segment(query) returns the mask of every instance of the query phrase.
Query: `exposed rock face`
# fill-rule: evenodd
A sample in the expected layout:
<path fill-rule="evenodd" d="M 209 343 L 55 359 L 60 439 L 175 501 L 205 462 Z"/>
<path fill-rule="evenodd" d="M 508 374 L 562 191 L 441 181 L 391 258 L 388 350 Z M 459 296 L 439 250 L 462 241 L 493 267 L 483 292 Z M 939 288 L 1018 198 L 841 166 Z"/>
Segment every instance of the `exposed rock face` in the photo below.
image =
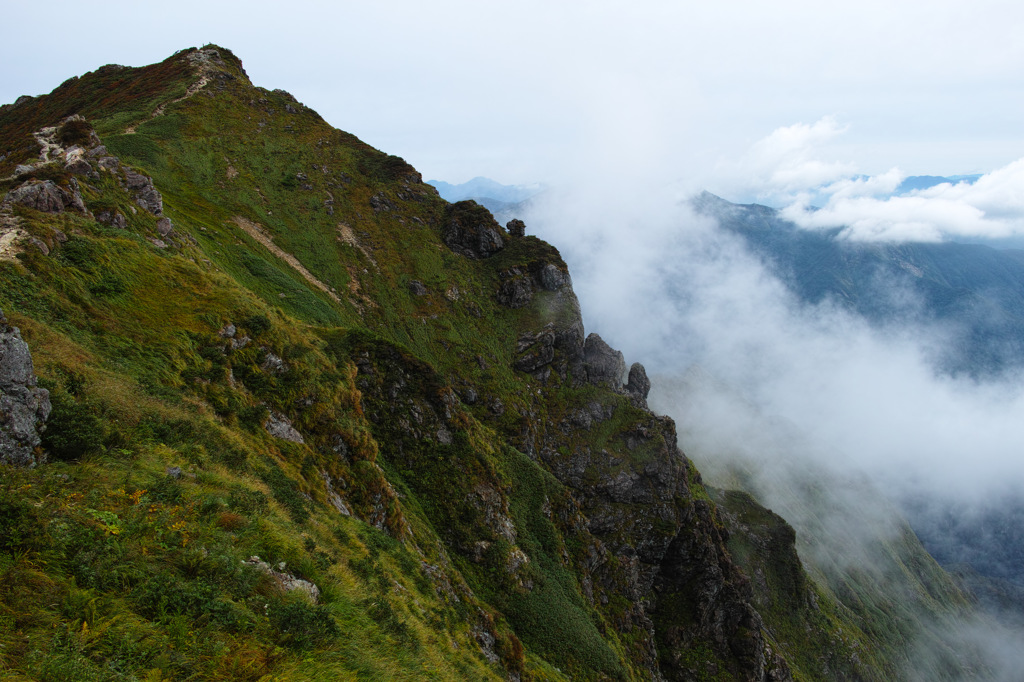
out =
<path fill-rule="evenodd" d="M 548 263 L 540 266 L 534 274 L 534 278 L 542 288 L 548 291 L 556 291 L 568 285 L 571 285 L 571 280 L 567 272 L 552 264 Z"/>
<path fill-rule="evenodd" d="M 529 373 L 533 373 L 548 365 L 554 360 L 556 336 L 552 324 L 535 334 L 524 334 L 517 341 L 517 357 L 513 364 L 517 370 Z"/>
<path fill-rule="evenodd" d="M 108 210 L 95 214 L 95 219 L 99 222 L 106 225 L 120 229 L 127 229 L 127 222 L 125 216 L 115 210 L 112 211 Z"/>
<path fill-rule="evenodd" d="M 628 379 L 626 390 L 640 406 L 646 407 L 646 400 L 650 391 L 651 383 L 642 364 L 634 362 L 629 371 Z"/>
<path fill-rule="evenodd" d="M 278 412 L 271 411 L 265 426 L 266 431 L 271 435 L 277 438 L 297 443 L 304 443 L 304 438 L 292 425 L 291 421 L 284 415 Z"/>
<path fill-rule="evenodd" d="M 268 352 L 261 364 L 261 369 L 267 372 L 280 375 L 286 373 L 289 369 L 287 364 L 283 359 L 271 352 Z"/>
<path fill-rule="evenodd" d="M 39 434 L 51 410 L 48 390 L 37 388 L 31 355 L 28 347 L 17 328 L 8 325 L 2 311 L 0 311 L 0 463 L 19 465 L 32 465 L 36 463 L 34 450 L 41 442 Z"/>
<path fill-rule="evenodd" d="M 512 219 L 505 225 L 511 237 L 521 237 L 525 236 L 525 223 L 519 219 Z"/>
<path fill-rule="evenodd" d="M 395 203 L 385 196 L 383 192 L 380 192 L 370 198 L 370 204 L 375 212 L 395 210 L 397 207 Z"/>
<path fill-rule="evenodd" d="M 502 235 L 502 229 L 487 209 L 468 199 L 447 206 L 442 233 L 442 240 L 453 250 L 471 258 L 487 258 L 504 248 L 504 239 Z"/>
<path fill-rule="evenodd" d="M 533 299 L 533 288 L 530 275 L 517 267 L 501 273 L 502 282 L 497 293 L 498 302 L 510 308 L 520 308 L 528 304 Z"/>
<path fill-rule="evenodd" d="M 770 649 L 762 634 L 763 621 L 751 604 L 753 595 L 749 582 L 732 561 L 725 548 L 726 532 L 714 521 L 712 508 L 707 501 L 694 500 L 684 516 L 683 532 L 677 534 L 665 555 L 655 585 L 658 603 L 655 619 L 660 647 L 666 654 L 661 657 L 662 672 L 671 680 L 693 679 L 703 671 L 690 669 L 678 653 L 700 645 L 709 645 L 721 658 L 735 661 L 725 669 L 735 679 L 753 682 L 781 682 L 793 679 L 784 660 Z"/>
<path fill-rule="evenodd" d="M 533 298 L 535 289 L 544 291 L 557 292 L 567 288 L 571 288 L 571 280 L 567 272 L 552 263 L 536 262 L 528 266 L 517 266 L 506 270 L 500 273 L 501 281 L 496 297 L 499 303 L 511 308 L 519 308 L 528 305 Z"/>
<path fill-rule="evenodd" d="M 618 389 L 622 384 L 622 378 L 625 373 L 625 362 L 621 352 L 613 349 L 596 333 L 592 333 L 586 337 L 583 351 L 588 380 L 594 385 L 605 385 L 611 388 Z"/>
<path fill-rule="evenodd" d="M 51 213 L 58 213 L 71 209 L 84 213 L 86 209 L 83 201 L 75 186 L 70 192 L 50 180 L 34 180 L 23 183 L 6 194 L 4 201 L 23 205 L 36 210 Z"/>
<path fill-rule="evenodd" d="M 141 207 L 154 215 L 161 216 L 163 207 L 162 196 L 155 188 L 150 177 L 127 168 L 122 169 L 126 187 L 133 192 L 136 203 Z"/>

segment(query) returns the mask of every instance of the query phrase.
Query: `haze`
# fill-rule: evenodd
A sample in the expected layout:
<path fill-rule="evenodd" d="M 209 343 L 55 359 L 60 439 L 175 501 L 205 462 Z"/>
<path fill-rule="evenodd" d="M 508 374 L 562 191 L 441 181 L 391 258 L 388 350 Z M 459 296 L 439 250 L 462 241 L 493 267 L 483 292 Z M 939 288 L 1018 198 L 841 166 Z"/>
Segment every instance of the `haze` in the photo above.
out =
<path fill-rule="evenodd" d="M 457 182 L 482 174 L 506 183 L 545 181 L 563 190 L 535 214 L 533 227 L 565 252 L 571 263 L 589 327 L 656 371 L 682 371 L 693 361 L 715 367 L 767 408 L 829 441 L 857 442 L 876 460 L 898 457 L 918 461 L 911 443 L 952 468 L 966 443 L 991 454 L 990 478 L 1009 468 L 1018 434 L 1009 419 L 1020 399 L 1014 386 L 976 387 L 935 378 L 926 365 L 927 344 L 941 343 L 942 330 L 892 330 L 882 337 L 833 309 L 801 310 L 742 250 L 678 207 L 689 193 L 706 188 L 730 200 L 769 202 L 808 229 L 844 225 L 849 239 L 936 239 L 1017 236 L 1024 228 L 1023 63 L 1024 7 L 1012 2 L 864 2 L 840 5 L 795 1 L 775 3 L 481 3 L 443 2 L 316 3 L 106 3 L 102 7 L 63 2 L 48 4 L 49 29 L 40 23 L 39 9 L 19 3 L 5 9 L 5 24 L 15 26 L 0 47 L 6 68 L 0 102 L 49 91 L 69 77 L 111 62 L 141 65 L 162 60 L 177 49 L 213 42 L 234 50 L 257 85 L 285 88 L 336 126 L 413 163 L 425 176 Z M 986 173 L 974 186 L 944 185 L 899 198 L 889 195 L 905 175 Z M 690 290 L 665 291 L 662 285 L 666 271 L 685 273 Z"/>
<path fill-rule="evenodd" d="M 481 174 L 506 183 L 571 180 L 583 158 L 623 160 L 626 166 L 596 164 L 602 172 L 622 176 L 639 164 L 655 164 L 669 176 L 692 180 L 715 192 L 705 178 L 778 128 L 834 117 L 848 133 L 830 141 L 826 156 L 872 176 L 898 166 L 909 175 L 988 172 L 1024 157 L 1022 66 L 1024 62 L 1024 5 L 1004 1 L 819 3 L 810 1 L 691 3 L 667 2 L 469 2 L 464 0 L 355 2 L 184 2 L 169 3 L 48 3 L 44 14 L 32 3 L 9 3 L 4 7 L 5 38 L 0 47 L 5 73 L 0 82 L 0 103 L 50 91 L 67 78 L 110 62 L 137 66 L 162 60 L 176 50 L 213 42 L 234 50 L 257 85 L 287 89 L 333 124 L 385 151 L 405 157 L 427 177 L 459 182 Z"/>

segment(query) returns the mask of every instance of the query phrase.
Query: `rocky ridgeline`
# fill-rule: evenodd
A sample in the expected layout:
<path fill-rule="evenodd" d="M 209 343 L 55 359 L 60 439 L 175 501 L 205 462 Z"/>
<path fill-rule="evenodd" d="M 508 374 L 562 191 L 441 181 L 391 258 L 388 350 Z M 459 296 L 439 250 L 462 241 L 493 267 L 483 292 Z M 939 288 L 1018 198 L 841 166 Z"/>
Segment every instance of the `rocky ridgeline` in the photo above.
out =
<path fill-rule="evenodd" d="M 72 115 L 62 120 L 58 125 L 44 128 L 32 134 L 40 148 L 38 161 L 17 166 L 13 179 L 20 182 L 4 196 L 0 205 L 0 237 L 13 232 L 6 241 L 31 244 L 47 255 L 54 244 L 66 241 L 67 236 L 56 229 L 48 243 L 23 231 L 10 210 L 15 206 L 22 206 L 45 213 L 56 214 L 68 211 L 80 213 L 112 228 L 127 229 L 127 217 L 116 209 L 105 209 L 92 214 L 83 199 L 81 183 L 99 180 L 101 172 L 112 175 L 121 187 L 129 193 L 137 207 L 157 218 L 155 226 L 156 237 L 149 238 L 154 245 L 164 249 L 176 237 L 171 220 L 163 215 L 163 199 L 150 177 L 122 163 L 118 157 L 110 154 L 88 122 L 81 115 Z M 40 176 L 60 177 L 60 181 Z M 133 205 L 130 211 L 138 213 Z"/>
<path fill-rule="evenodd" d="M 651 385 L 643 364 L 635 363 L 627 371 L 624 356 L 595 333 L 585 335 L 580 308 L 565 264 L 555 256 L 501 270 L 497 302 L 512 309 L 527 307 L 541 291 L 551 296 L 544 304 L 552 320 L 541 329 L 519 336 L 513 367 L 546 385 L 554 374 L 578 387 L 588 384 L 624 396 L 645 416 L 623 436 L 626 452 L 648 451 L 642 464 L 634 464 L 625 453 L 593 448 L 582 435 L 613 418 L 620 407 L 604 398 L 570 412 L 556 425 L 531 417 L 524 425 L 518 448 L 543 464 L 572 491 L 587 525 L 577 529 L 588 546 L 580 577 L 584 595 L 592 605 L 625 595 L 629 605 L 614 624 L 624 634 L 644 633 L 636 656 L 655 678 L 686 679 L 690 674 L 684 652 L 709 644 L 721 659 L 735 662 L 728 672 L 738 679 L 774 682 L 792 680 L 789 666 L 764 636 L 764 622 L 753 605 L 752 587 L 727 550 L 728 536 L 711 503 L 693 494 L 701 481 L 678 446 L 675 423 L 650 411 L 646 401 Z M 487 259 L 505 248 L 507 240 L 525 237 L 525 223 L 510 220 L 506 234 L 487 210 L 468 200 L 448 206 L 441 239 L 454 251 L 472 259 Z M 501 518 L 508 501 L 496 485 L 487 495 L 475 490 L 465 496 L 475 508 L 488 499 L 488 518 Z M 515 573 L 529 559 L 516 547 L 514 526 L 509 534 L 493 530 L 513 547 L 506 561 L 509 574 L 524 588 Z M 478 562 L 491 543 L 482 541 L 462 551 Z M 391 401 L 403 393 L 400 384 L 387 390 Z M 422 405 L 418 417 L 442 407 Z M 445 433 L 443 417 L 438 419 L 437 433 Z M 369 396 L 374 393 L 368 382 L 360 384 Z"/>
<path fill-rule="evenodd" d="M 547 614 L 558 605 L 551 593 L 565 589 L 584 629 L 591 626 L 624 676 L 642 679 L 732 679 L 779 682 L 792 679 L 787 665 L 772 648 L 753 603 L 751 586 L 726 550 L 727 535 L 691 464 L 678 447 L 675 423 L 648 410 L 649 378 L 639 362 L 628 368 L 623 355 L 594 333 L 587 335 L 568 269 L 554 248 L 526 235 L 526 224 L 515 219 L 502 228 L 488 211 L 471 201 L 443 205 L 429 196 L 412 168 L 355 146 L 353 154 L 387 165 L 390 185 L 367 183 L 354 162 L 330 189 L 339 194 L 350 184 L 373 211 L 354 215 L 385 244 L 389 223 L 429 223 L 432 250 L 439 241 L 466 260 L 458 281 L 425 280 L 431 270 L 411 270 L 407 293 L 421 302 L 440 290 L 451 304 L 470 286 L 483 294 L 464 309 L 481 336 L 494 335 L 492 347 L 466 339 L 466 357 L 482 370 L 450 375 L 425 361 L 417 346 L 402 348 L 386 337 L 384 324 L 402 325 L 403 319 L 385 319 L 381 327 L 328 334 L 332 350 L 351 375 L 352 390 L 343 398 L 353 420 L 304 417 L 319 397 L 315 391 L 275 403 L 272 386 L 299 385 L 312 365 L 268 340 L 254 340 L 229 322 L 210 339 L 228 361 L 222 377 L 194 376 L 189 385 L 213 395 L 266 391 L 251 400 L 251 438 L 276 453 L 309 452 L 300 488 L 276 479 L 271 493 L 305 514 L 319 501 L 330 514 L 358 518 L 405 546 L 444 604 L 456 604 L 486 660 L 503 668 L 506 679 L 520 679 L 523 646 L 495 625 L 504 591 L 517 596 L 506 604 Z M 75 115 L 34 133 L 40 158 L 17 168 L 3 203 L 12 224 L 20 214 L 41 234 L 52 213 L 87 215 L 112 228 L 153 230 L 152 244 L 165 247 L 176 235 L 151 178 L 110 154 L 84 119 Z M 39 432 L 50 410 L 47 392 L 37 388 L 28 349 L 17 330 L 0 321 L 0 461 L 27 466 L 39 461 Z M 306 593 L 310 602 L 330 601 L 329 583 L 304 569 L 292 574 L 282 562 L 252 556 L 242 563 L 272 579 L 282 591 Z M 230 96 L 241 79 L 226 72 L 219 52 L 206 48 L 185 55 L 198 74 L 184 96 L 223 90 Z M 391 277 L 404 270 L 379 257 L 379 265 L 343 222 L 342 240 L 357 248 L 373 267 Z M 495 592 L 494 613 L 485 613 L 462 571 Z M 547 473 L 533 482 L 512 472 L 537 465 Z M 505 365 L 500 382 L 488 377 L 488 361 Z M 94 202 L 99 187 L 116 194 L 118 209 L 112 201 Z M 296 173 L 297 187 L 308 192 L 316 179 Z M 303 111 L 294 98 L 283 97 L 288 115 Z M 565 632 L 565 642 L 586 642 L 581 633 Z M 265 105 L 267 100 L 246 92 L 235 96 Z M 328 165 L 320 158 L 312 167 L 327 177 Z M 519 630 L 525 636 L 532 621 L 520 615 Z M 272 135 L 273 120 L 252 124 Z M 391 595 L 399 594 L 384 580 L 373 580 Z M 334 194 L 328 193 L 327 214 L 334 215 Z M 551 533 L 550 547 L 539 543 L 542 534 Z M 234 366 L 234 351 L 249 357 Z M 594 667 L 594 679 L 610 678 Z M 166 471 L 178 479 L 179 466 Z"/>
<path fill-rule="evenodd" d="M 30 351 L 18 328 L 9 325 L 2 311 L 0 311 L 0 463 L 25 466 L 37 464 L 38 458 L 36 449 L 41 443 L 40 434 L 51 411 L 51 407 L 48 390 L 38 387 Z"/>

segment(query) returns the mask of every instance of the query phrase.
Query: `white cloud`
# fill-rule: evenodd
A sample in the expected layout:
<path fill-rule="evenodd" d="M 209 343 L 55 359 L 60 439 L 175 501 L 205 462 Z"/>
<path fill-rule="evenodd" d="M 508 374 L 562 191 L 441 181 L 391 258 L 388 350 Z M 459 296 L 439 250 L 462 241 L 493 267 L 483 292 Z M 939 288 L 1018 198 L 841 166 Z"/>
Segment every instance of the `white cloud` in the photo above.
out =
<path fill-rule="evenodd" d="M 932 242 L 958 238 L 977 238 L 1000 239 L 1024 234 L 1024 160 L 1020 160 L 983 176 L 975 183 L 945 183 L 907 195 L 882 198 L 867 196 L 852 196 L 842 191 L 834 192 L 820 210 L 810 210 L 799 204 L 793 204 L 784 211 L 784 216 L 805 228 L 842 228 L 842 237 L 858 241 L 921 241 Z"/>
<path fill-rule="evenodd" d="M 721 163 L 716 174 L 721 182 L 741 187 L 744 193 L 754 195 L 758 200 L 772 202 L 806 193 L 846 178 L 856 172 L 855 164 L 822 160 L 819 148 L 847 131 L 846 127 L 840 126 L 834 117 L 826 116 L 811 124 L 800 123 L 778 128 L 755 144 L 737 163 Z"/>
<path fill-rule="evenodd" d="M 766 415 L 783 420 L 805 437 L 800 447 L 811 456 L 891 481 L 917 479 L 942 490 L 979 491 L 1008 480 L 1024 482 L 1024 463 L 1017 454 L 1024 439 L 1024 389 L 1014 376 L 1001 383 L 981 383 L 938 376 L 933 367 L 958 330 L 916 322 L 914 297 L 894 283 L 889 288 L 907 307 L 906 316 L 891 327 L 879 329 L 827 301 L 818 306 L 804 306 L 747 250 L 740 239 L 679 207 L 666 192 L 648 187 L 642 195 L 632 188 L 588 186 L 582 192 L 558 197 L 527 220 L 529 227 L 559 247 L 571 268 L 588 331 L 596 331 L 631 360 L 643 361 L 652 375 L 678 376 L 697 364 Z M 975 208 L 950 200 L 915 196 L 887 205 L 904 207 L 903 231 L 917 234 L 944 219 L 943 226 L 980 221 Z M 664 399 L 660 407 L 679 420 L 682 429 L 708 429 L 714 443 L 737 445 L 736 410 L 723 409 L 724 418 L 717 421 L 702 413 L 671 408 Z M 836 203 L 866 215 L 867 209 L 887 206 L 867 196 L 854 196 L 871 183 L 846 184 L 851 196 Z M 891 215 L 877 218 L 892 231 Z M 966 192 L 959 185 L 945 191 Z"/>
<path fill-rule="evenodd" d="M 877 175 L 860 175 L 852 162 L 828 161 L 828 155 L 835 151 L 830 145 L 849 130 L 831 117 L 824 117 L 812 125 L 800 124 L 779 128 L 758 142 L 737 163 L 720 165 L 714 182 L 726 189 L 725 198 L 744 200 L 748 198 L 782 208 L 782 216 L 806 229 L 840 229 L 840 237 L 854 241 L 904 241 L 937 242 L 955 238 L 1000 239 L 1024 235 L 1024 158 L 984 175 L 976 183 L 945 183 L 899 196 L 893 194 L 906 176 L 898 167 Z"/>

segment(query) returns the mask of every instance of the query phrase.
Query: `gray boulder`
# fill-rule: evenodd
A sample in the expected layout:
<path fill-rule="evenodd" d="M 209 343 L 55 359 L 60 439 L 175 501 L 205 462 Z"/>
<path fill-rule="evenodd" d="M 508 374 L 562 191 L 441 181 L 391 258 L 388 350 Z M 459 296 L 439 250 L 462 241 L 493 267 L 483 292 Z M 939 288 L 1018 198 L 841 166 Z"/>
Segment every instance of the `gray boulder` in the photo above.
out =
<path fill-rule="evenodd" d="M 280 375 L 286 373 L 289 368 L 287 364 L 282 358 L 271 352 L 268 352 L 261 364 L 261 369 L 267 372 Z"/>
<path fill-rule="evenodd" d="M 386 196 L 382 191 L 370 197 L 370 204 L 375 212 L 386 211 L 391 211 L 396 209 L 397 205 Z"/>
<path fill-rule="evenodd" d="M 506 223 L 506 227 L 511 237 L 521 237 L 525 236 L 525 223 L 519 219 L 512 219 Z"/>
<path fill-rule="evenodd" d="M 613 349 L 596 333 L 592 333 L 586 337 L 584 345 L 584 362 L 589 382 L 595 385 L 604 385 L 617 389 L 622 387 L 622 379 L 626 368 L 624 358 L 621 352 Z"/>
<path fill-rule="evenodd" d="M 25 466 L 36 464 L 34 449 L 42 442 L 39 435 L 51 410 L 48 390 L 36 387 L 37 382 L 30 352 L 18 329 L 8 325 L 2 311 L 0 311 L 0 463 Z"/>
<path fill-rule="evenodd" d="M 115 210 L 106 210 L 95 214 L 96 221 L 102 224 L 119 229 L 127 229 L 127 222 L 125 216 Z"/>

